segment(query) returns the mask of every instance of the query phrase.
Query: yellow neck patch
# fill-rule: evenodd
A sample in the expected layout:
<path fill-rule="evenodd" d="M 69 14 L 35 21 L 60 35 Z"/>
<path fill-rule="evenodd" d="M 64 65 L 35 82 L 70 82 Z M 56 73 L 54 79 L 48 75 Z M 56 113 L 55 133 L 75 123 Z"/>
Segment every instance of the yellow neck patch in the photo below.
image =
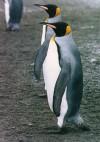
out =
<path fill-rule="evenodd" d="M 52 36 L 50 41 L 53 42 L 55 42 L 55 35 Z"/>
<path fill-rule="evenodd" d="M 46 18 L 44 22 L 48 22 L 48 18 Z"/>
<path fill-rule="evenodd" d="M 56 8 L 56 16 L 59 16 L 61 14 L 61 10 L 58 6 L 58 8 Z"/>
<path fill-rule="evenodd" d="M 72 32 L 71 27 L 68 25 L 66 28 L 66 33 L 64 34 L 68 34 Z"/>

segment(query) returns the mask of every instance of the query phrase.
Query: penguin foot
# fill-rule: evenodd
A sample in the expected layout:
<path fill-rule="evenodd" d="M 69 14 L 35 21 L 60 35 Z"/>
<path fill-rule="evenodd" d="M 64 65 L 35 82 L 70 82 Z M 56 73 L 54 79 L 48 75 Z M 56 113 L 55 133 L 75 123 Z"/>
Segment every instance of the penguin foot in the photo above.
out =
<path fill-rule="evenodd" d="M 14 31 L 18 32 L 19 30 L 19 28 L 12 27 L 11 31 L 13 31 L 16 32 Z"/>
<path fill-rule="evenodd" d="M 15 31 L 19 31 L 19 28 L 20 30 L 19 24 L 13 24 L 12 27 L 12 29 L 10 30 Z"/>
<path fill-rule="evenodd" d="M 84 121 L 80 115 L 80 114 L 77 115 L 68 119 L 68 121 L 74 124 L 75 126 L 84 131 L 90 131 L 90 129 L 88 125 L 84 124 Z"/>
<path fill-rule="evenodd" d="M 19 28 L 12 27 L 8 27 L 7 26 L 6 31 L 19 31 Z"/>

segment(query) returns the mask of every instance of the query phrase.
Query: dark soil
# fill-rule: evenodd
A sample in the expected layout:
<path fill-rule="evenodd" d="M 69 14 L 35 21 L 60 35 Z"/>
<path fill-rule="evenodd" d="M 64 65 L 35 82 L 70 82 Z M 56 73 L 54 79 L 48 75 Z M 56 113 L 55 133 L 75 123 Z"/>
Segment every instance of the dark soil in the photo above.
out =
<path fill-rule="evenodd" d="M 43 79 L 39 82 L 33 80 L 33 68 L 30 64 L 34 61 L 34 54 L 37 49 L 40 45 L 41 29 L 42 27 L 38 23 L 43 19 L 44 15 L 43 13 L 37 13 L 37 12 L 25 14 L 22 21 L 21 26 L 21 30 L 18 32 L 6 32 L 5 27 L 3 13 L 0 13 L 0 142 L 100 142 L 100 19 L 100 15 L 98 11 L 93 12 L 84 14 L 83 12 L 75 13 L 74 16 L 69 11 L 67 19 L 63 13 L 63 19 L 70 21 L 73 31 L 73 35 L 76 42 L 79 47 L 81 54 L 84 73 L 84 91 L 83 98 L 81 106 L 81 113 L 86 123 L 88 123 L 92 131 L 84 131 L 80 130 L 74 126 L 67 124 L 65 129 L 65 133 L 61 134 L 57 132 L 56 123 L 56 119 L 54 115 L 50 110 L 47 103 L 47 99 L 38 97 L 40 95 L 44 93 L 44 86 Z"/>

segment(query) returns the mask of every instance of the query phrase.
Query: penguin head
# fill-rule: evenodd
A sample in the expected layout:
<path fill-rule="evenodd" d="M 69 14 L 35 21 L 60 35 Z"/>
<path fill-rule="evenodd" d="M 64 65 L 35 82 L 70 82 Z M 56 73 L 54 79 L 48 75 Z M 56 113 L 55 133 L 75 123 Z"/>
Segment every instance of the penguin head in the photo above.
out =
<path fill-rule="evenodd" d="M 60 22 L 54 23 L 50 24 L 52 23 L 42 22 L 40 23 L 46 25 L 49 27 L 53 29 L 57 37 L 65 36 L 66 35 L 70 34 L 72 31 L 70 25 L 64 22 Z"/>
<path fill-rule="evenodd" d="M 59 16 L 61 13 L 61 9 L 57 6 L 52 4 L 42 5 L 38 4 L 34 4 L 34 5 L 39 7 L 46 11 L 48 13 L 49 17 L 50 18 L 54 18 L 52 17 Z"/>

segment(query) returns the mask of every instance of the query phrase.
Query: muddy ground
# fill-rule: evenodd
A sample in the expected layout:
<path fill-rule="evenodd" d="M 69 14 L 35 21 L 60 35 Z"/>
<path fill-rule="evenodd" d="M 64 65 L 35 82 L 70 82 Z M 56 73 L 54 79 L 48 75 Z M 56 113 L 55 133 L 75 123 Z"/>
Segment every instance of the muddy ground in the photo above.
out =
<path fill-rule="evenodd" d="M 63 14 L 63 19 L 69 21 L 72 26 L 74 39 L 79 47 L 81 54 L 82 61 L 84 74 L 84 91 L 83 98 L 81 106 L 81 113 L 86 123 L 90 124 L 91 131 L 87 132 L 84 132 L 78 129 L 74 126 L 67 124 L 66 127 L 66 132 L 63 134 L 56 134 L 56 118 L 50 110 L 47 103 L 47 99 L 38 97 L 38 95 L 44 93 L 44 85 L 42 78 L 40 83 L 33 79 L 33 67 L 30 65 L 33 61 L 34 57 L 34 53 L 40 45 L 41 29 L 41 25 L 37 24 L 43 19 L 44 19 L 45 13 L 35 12 L 29 13 L 25 13 L 22 20 L 21 25 L 21 30 L 15 33 L 13 32 L 5 32 L 5 26 L 4 21 L 3 12 L 0 13 L 0 142 L 100 142 L 100 10 L 95 10 L 90 12 L 76 11 L 70 12 L 66 10 Z M 67 12 L 67 18 L 65 17 Z"/>

